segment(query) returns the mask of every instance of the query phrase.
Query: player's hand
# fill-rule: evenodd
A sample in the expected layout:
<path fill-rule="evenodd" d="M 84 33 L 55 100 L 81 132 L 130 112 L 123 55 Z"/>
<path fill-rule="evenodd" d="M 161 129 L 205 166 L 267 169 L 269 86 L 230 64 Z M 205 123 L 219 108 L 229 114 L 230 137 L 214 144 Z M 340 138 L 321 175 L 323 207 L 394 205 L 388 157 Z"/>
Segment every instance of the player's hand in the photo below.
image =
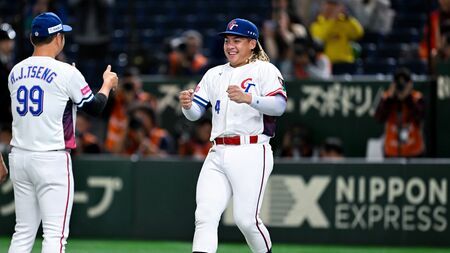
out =
<path fill-rule="evenodd" d="M 8 173 L 8 170 L 4 162 L 2 156 L 1 158 L 1 153 L 0 156 L 0 183 L 4 183 L 2 182 L 6 181 Z"/>
<path fill-rule="evenodd" d="M 229 97 L 231 101 L 233 101 L 237 103 L 245 103 L 250 104 L 252 100 L 252 98 L 251 94 L 247 93 L 244 93 L 240 87 L 235 85 L 230 85 L 227 90 L 228 96 Z"/>
<path fill-rule="evenodd" d="M 111 65 L 108 65 L 103 75 L 104 84 L 106 84 L 109 88 L 114 90 L 118 85 L 118 78 L 116 73 L 111 71 Z"/>
<path fill-rule="evenodd" d="M 187 90 L 181 91 L 179 95 L 180 105 L 181 103 L 182 108 L 188 110 L 191 108 L 192 104 L 193 97 L 194 93 L 194 90 L 193 89 L 189 89 Z"/>

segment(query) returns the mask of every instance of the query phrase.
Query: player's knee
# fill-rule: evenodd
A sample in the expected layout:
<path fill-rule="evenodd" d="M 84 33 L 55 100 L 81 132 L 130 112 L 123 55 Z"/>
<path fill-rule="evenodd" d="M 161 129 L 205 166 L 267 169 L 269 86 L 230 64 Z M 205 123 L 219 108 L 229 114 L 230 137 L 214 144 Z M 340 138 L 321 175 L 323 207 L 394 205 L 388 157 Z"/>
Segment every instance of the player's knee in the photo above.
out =
<path fill-rule="evenodd" d="M 220 214 L 217 214 L 219 213 L 213 211 L 211 208 L 205 207 L 201 208 L 203 207 L 198 206 L 195 212 L 195 216 L 196 226 L 200 225 L 209 224 L 213 226 L 218 226 L 218 224 L 220 220 Z"/>
<path fill-rule="evenodd" d="M 236 225 L 237 225 L 239 229 L 243 232 L 251 231 L 257 229 L 256 224 L 255 218 L 250 216 L 235 215 L 234 217 Z"/>

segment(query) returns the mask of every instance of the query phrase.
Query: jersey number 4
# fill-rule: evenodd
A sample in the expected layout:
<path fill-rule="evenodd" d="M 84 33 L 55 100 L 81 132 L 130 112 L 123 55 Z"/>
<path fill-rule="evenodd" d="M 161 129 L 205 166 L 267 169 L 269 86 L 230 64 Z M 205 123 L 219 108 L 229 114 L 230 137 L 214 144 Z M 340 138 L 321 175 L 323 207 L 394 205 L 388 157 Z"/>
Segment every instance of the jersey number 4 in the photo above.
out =
<path fill-rule="evenodd" d="M 15 107 L 17 111 L 20 116 L 25 116 L 29 112 L 34 116 L 39 116 L 43 111 L 43 104 L 44 92 L 40 86 L 33 86 L 29 90 L 24 86 L 20 86 L 17 91 L 17 99 L 19 106 Z"/>
<path fill-rule="evenodd" d="M 219 114 L 220 110 L 220 100 L 217 100 L 215 106 L 215 108 L 214 108 L 217 114 Z"/>

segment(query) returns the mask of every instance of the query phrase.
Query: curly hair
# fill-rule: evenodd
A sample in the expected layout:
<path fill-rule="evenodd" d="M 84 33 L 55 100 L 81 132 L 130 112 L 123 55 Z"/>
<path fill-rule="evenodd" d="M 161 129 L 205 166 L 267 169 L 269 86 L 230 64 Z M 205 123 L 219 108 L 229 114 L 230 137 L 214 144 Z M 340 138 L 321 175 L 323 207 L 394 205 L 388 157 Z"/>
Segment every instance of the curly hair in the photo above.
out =
<path fill-rule="evenodd" d="M 257 45 L 256 46 L 253 50 L 251 57 L 248 60 L 248 62 L 253 62 L 257 60 L 259 60 L 269 62 L 270 60 L 268 56 L 262 47 L 259 41 L 257 41 Z"/>

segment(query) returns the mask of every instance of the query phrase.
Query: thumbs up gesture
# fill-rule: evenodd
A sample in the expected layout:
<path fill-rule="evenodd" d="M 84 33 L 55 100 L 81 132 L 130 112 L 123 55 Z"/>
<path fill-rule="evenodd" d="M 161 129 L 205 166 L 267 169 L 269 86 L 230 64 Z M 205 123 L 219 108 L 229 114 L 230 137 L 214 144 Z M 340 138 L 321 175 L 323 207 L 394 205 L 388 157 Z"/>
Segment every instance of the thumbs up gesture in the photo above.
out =
<path fill-rule="evenodd" d="M 107 85 L 109 88 L 114 90 L 118 85 L 118 78 L 116 73 L 111 71 L 111 65 L 108 65 L 104 73 L 103 72 L 103 77 L 104 85 Z"/>

